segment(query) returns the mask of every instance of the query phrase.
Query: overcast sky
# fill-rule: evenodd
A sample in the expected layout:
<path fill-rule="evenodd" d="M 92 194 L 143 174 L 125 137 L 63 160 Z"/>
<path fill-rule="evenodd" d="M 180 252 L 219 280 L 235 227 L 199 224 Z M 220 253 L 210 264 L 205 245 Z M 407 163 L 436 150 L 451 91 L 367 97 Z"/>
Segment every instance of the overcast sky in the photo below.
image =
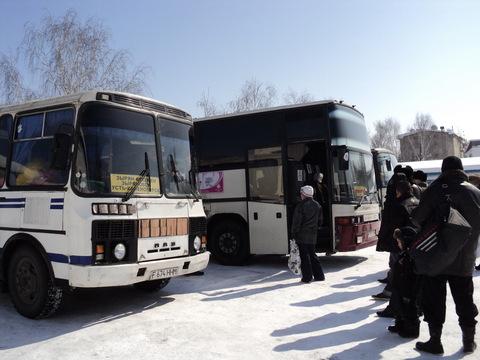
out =
<path fill-rule="evenodd" d="M 75 9 L 82 21 L 92 17 L 103 22 L 112 35 L 112 46 L 117 49 L 127 49 L 132 55 L 135 63 L 149 66 L 151 70 L 147 80 L 149 87 L 147 95 L 181 107 L 195 116 L 201 115 L 197 102 L 205 90 L 218 104 L 223 105 L 236 96 L 245 81 L 253 78 L 275 86 L 281 95 L 290 89 L 312 94 L 315 99 L 336 98 L 355 105 L 363 112 L 368 123 L 392 116 L 401 122 L 403 131 L 413 121 L 417 112 L 429 112 L 437 125 L 463 132 L 467 138 L 480 138 L 480 117 L 478 107 L 480 92 L 480 0 L 403 0 L 399 1 L 371 0 L 335 0 L 331 1 L 309 0 L 229 0 L 147 0 L 128 1 L 120 0 L 0 0 L 0 52 L 11 54 L 23 36 L 23 28 L 26 21 L 37 25 L 45 14 L 60 16 L 69 8 Z"/>

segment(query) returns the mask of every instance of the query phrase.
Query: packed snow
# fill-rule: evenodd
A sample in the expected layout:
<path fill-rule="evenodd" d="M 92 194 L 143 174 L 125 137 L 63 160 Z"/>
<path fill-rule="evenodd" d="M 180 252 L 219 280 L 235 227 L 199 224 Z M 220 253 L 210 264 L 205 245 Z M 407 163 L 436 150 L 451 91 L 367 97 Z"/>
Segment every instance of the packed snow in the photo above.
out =
<path fill-rule="evenodd" d="M 248 266 L 227 267 L 211 263 L 203 276 L 189 276 L 175 279 L 159 293 L 147 294 L 139 292 L 132 287 L 81 290 L 68 295 L 61 310 L 50 319 L 35 321 L 24 318 L 15 311 L 7 294 L 0 294 L 0 359 L 144 359 L 392 359 L 439 358 L 420 353 L 414 349 L 415 341 L 428 339 L 427 325 L 422 322 L 420 338 L 411 340 L 402 338 L 385 330 L 392 320 L 377 317 L 375 312 L 384 308 L 387 302 L 373 300 L 370 296 L 382 290 L 383 286 L 376 280 L 385 276 L 389 254 L 376 252 L 373 247 L 356 252 L 321 258 L 327 281 L 303 284 L 287 268 L 287 259 L 283 257 L 254 257 Z M 461 331 L 458 325 L 453 302 L 449 293 L 447 307 L 447 318 L 442 339 L 445 350 L 444 358 L 478 359 L 480 352 L 465 356 L 462 352 Z M 475 302 L 480 306 L 480 271 L 474 274 Z M 480 343 L 478 333 L 475 340 Z"/>

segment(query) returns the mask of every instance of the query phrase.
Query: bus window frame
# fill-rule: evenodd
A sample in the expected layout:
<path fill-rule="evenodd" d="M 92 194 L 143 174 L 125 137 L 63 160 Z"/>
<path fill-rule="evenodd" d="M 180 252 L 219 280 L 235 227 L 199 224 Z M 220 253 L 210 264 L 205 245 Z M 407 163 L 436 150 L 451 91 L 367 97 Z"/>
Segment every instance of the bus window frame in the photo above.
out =
<path fill-rule="evenodd" d="M 160 151 L 162 144 L 161 139 L 161 135 L 159 127 L 159 123 L 162 119 L 164 120 L 176 122 L 181 124 L 190 126 L 188 139 L 189 141 L 190 163 L 191 168 L 190 171 L 195 173 L 196 169 L 195 168 L 194 160 L 195 154 L 191 151 L 193 151 L 193 147 L 191 141 L 192 134 L 194 131 L 194 124 L 180 119 L 168 117 L 163 114 L 159 114 L 155 116 L 155 135 L 157 146 L 157 158 L 159 165 L 161 192 L 162 196 L 164 196 L 168 199 L 190 199 L 195 197 L 191 193 L 187 194 L 183 194 L 174 196 L 168 195 L 165 189 L 165 182 L 163 181 L 165 174 L 163 163 L 163 158 L 161 150 Z M 196 191 L 196 187 L 195 180 L 192 180 L 190 174 L 188 174 L 188 178 L 192 191 Z M 196 176 L 191 176 L 194 178 Z"/>
<path fill-rule="evenodd" d="M 8 189 L 7 185 L 7 181 L 9 176 L 9 163 L 11 154 L 12 146 L 12 139 L 15 119 L 13 115 L 10 113 L 5 113 L 1 115 L 0 116 L 0 121 L 4 121 L 4 119 L 8 119 L 10 122 L 10 127 L 8 135 L 6 140 L 8 141 L 7 145 L 5 157 L 5 172 L 3 181 L 1 185 L 0 186 L 0 191 L 4 191 Z"/>
<path fill-rule="evenodd" d="M 157 148 L 158 149 L 159 143 L 157 138 L 158 134 L 158 131 L 156 119 L 157 117 L 155 112 L 135 108 L 131 108 L 123 106 L 119 106 L 114 103 L 101 101 L 102 100 L 93 100 L 84 102 L 78 107 L 75 119 L 74 141 L 73 139 L 74 150 L 72 154 L 71 169 L 71 174 L 69 180 L 70 188 L 74 194 L 82 198 L 121 198 L 124 196 L 120 194 L 92 193 L 85 193 L 79 192 L 77 188 L 72 185 L 74 181 L 75 171 L 75 164 L 79 146 L 78 145 L 81 138 L 80 133 L 81 125 L 77 115 L 82 111 L 83 107 L 92 104 L 100 104 L 106 107 L 108 107 L 146 114 L 152 116 L 154 124 L 154 137 Z M 153 198 L 158 199 L 164 196 L 161 179 L 160 182 L 160 194 L 138 194 L 134 193 L 131 198 Z M 159 179 L 163 170 L 162 171 L 158 151 L 157 149 L 157 161 L 159 172 Z"/>
<path fill-rule="evenodd" d="M 7 163 L 6 180 L 4 185 L 6 188 L 0 190 L 7 191 L 68 191 L 71 176 L 67 174 L 66 181 L 63 185 L 10 185 L 9 181 L 12 158 L 13 148 L 15 141 L 15 131 L 18 119 L 20 117 L 42 113 L 44 114 L 48 112 L 65 109 L 73 109 L 73 126 L 75 129 L 78 111 L 77 106 L 73 103 L 64 103 L 51 106 L 37 108 L 16 113 L 13 117 L 13 124 L 10 135 L 9 158 L 8 156 Z M 37 139 L 53 139 L 54 136 L 26 139 L 19 139 L 17 142 L 31 141 Z M 73 151 L 70 151 L 70 165 L 65 171 L 71 173 L 73 162 Z M 72 140 L 72 146 L 75 142 L 75 136 L 73 133 Z M 45 114 L 44 116 L 44 123 L 45 121 Z M 43 134 L 43 127 L 42 132 Z"/>

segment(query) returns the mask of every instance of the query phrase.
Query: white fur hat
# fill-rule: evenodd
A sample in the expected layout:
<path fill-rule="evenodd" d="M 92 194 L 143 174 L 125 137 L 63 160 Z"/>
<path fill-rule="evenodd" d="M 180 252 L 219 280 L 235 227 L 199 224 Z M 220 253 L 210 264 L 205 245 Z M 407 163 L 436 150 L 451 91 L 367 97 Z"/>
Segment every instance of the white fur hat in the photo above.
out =
<path fill-rule="evenodd" d="M 305 196 L 309 197 L 313 197 L 314 193 L 314 190 L 312 186 L 307 185 L 302 187 L 301 186 L 300 192 Z"/>

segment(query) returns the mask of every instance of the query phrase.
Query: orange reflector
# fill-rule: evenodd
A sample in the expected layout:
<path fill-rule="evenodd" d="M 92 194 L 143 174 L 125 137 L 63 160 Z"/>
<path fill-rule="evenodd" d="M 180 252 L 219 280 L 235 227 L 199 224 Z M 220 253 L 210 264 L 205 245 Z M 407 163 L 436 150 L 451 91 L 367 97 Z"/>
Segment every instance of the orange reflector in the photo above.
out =
<path fill-rule="evenodd" d="M 202 245 L 206 245 L 207 243 L 207 236 L 205 235 L 204 234 L 201 238 L 201 243 Z"/>
<path fill-rule="evenodd" d="M 104 245 L 96 245 L 96 254 L 103 254 L 104 252 Z"/>

